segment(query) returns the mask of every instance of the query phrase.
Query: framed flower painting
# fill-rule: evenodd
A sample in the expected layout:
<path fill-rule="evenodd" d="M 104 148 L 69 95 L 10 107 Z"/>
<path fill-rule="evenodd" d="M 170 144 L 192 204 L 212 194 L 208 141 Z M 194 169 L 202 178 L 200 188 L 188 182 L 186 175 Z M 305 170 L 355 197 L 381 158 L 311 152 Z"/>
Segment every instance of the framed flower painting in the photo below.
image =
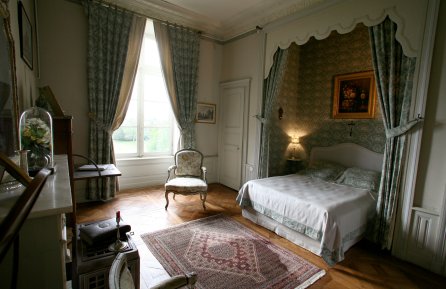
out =
<path fill-rule="evenodd" d="M 375 77 L 373 71 L 368 71 L 364 72 L 360 72 L 340 75 L 335 75 L 334 80 L 333 115 L 334 119 L 370 119 L 375 117 L 376 89 Z"/>

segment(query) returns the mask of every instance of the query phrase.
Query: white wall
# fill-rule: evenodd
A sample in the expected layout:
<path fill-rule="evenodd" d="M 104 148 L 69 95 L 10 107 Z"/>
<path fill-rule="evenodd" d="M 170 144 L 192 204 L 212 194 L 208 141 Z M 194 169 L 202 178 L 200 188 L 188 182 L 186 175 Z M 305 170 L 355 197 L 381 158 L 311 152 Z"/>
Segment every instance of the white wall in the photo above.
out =
<path fill-rule="evenodd" d="M 446 15 L 446 2 L 442 1 L 440 3 L 439 19 L 437 25 L 436 37 L 433 57 L 426 109 L 424 125 L 422 146 L 420 154 L 420 169 L 418 174 L 416 192 L 414 203 L 417 206 L 433 210 L 439 213 L 446 188 L 446 156 L 445 152 L 446 142 L 446 19 L 442 16 Z"/>
<path fill-rule="evenodd" d="M 441 1 L 437 26 L 428 93 L 424 123 L 422 143 L 420 153 L 419 166 L 413 204 L 413 213 L 407 252 L 407 259 L 435 272 L 446 276 L 446 162 L 445 148 L 446 144 L 446 19 L 441 16 L 446 15 L 446 2 Z"/>
<path fill-rule="evenodd" d="M 198 102 L 216 104 L 216 119 L 218 119 L 219 111 L 218 103 L 219 97 L 219 90 L 218 81 L 220 78 L 220 69 L 222 62 L 222 47 L 221 45 L 209 40 L 202 40 L 200 46 L 200 62 L 198 80 L 199 78 L 198 91 Z M 197 149 L 201 151 L 206 156 L 218 156 L 218 129 L 219 125 L 217 121 L 216 124 L 197 123 L 195 127 L 197 136 Z"/>
<path fill-rule="evenodd" d="M 263 83 L 263 33 L 255 33 L 241 39 L 225 44 L 223 48 L 223 60 L 221 68 L 221 82 L 231 81 L 249 78 L 251 82 L 249 101 L 248 132 L 247 152 L 243 161 L 246 167 L 241 169 L 246 172 L 251 167 L 253 171 L 257 171 L 258 154 L 257 151 L 259 136 L 259 122 L 254 116 L 260 114 L 261 108 L 261 86 Z M 246 173 L 245 180 L 250 177 Z"/>
<path fill-rule="evenodd" d="M 38 85 L 40 87 L 49 85 L 66 115 L 73 115 L 73 152 L 78 154 L 87 155 L 88 149 L 89 126 L 88 117 L 87 74 L 87 18 L 82 6 L 65 0 L 39 0 L 37 9 L 38 13 L 39 26 L 40 74 Z"/>

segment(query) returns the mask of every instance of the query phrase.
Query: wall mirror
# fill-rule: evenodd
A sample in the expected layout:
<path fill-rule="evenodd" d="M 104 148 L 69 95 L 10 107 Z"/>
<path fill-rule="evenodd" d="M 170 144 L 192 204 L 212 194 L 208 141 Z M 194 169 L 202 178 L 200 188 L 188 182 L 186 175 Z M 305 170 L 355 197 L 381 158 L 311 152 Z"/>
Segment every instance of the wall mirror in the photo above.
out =
<path fill-rule="evenodd" d="M 10 23 L 11 23 L 8 5 L 9 0 L 0 0 L 0 84 L 0 152 L 10 156 L 14 155 L 14 151 L 18 149 L 18 104 L 16 80 L 14 39 L 13 41 Z"/>

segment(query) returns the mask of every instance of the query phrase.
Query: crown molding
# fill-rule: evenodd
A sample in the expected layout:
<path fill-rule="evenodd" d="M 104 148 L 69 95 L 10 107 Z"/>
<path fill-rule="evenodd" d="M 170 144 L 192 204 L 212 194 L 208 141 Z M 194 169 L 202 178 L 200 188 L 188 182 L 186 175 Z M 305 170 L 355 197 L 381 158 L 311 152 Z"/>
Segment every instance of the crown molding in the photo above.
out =
<path fill-rule="evenodd" d="M 259 26 L 263 26 L 274 21 L 328 0 L 305 0 L 291 1 L 287 0 L 265 1 L 260 2 L 255 8 L 246 9 L 241 11 L 232 17 L 221 22 L 215 19 L 199 14 L 187 9 L 162 0 L 103 0 L 104 2 L 121 7 L 153 19 L 177 24 L 201 31 L 207 37 L 222 42 L 230 41 L 234 38 L 254 30 Z"/>

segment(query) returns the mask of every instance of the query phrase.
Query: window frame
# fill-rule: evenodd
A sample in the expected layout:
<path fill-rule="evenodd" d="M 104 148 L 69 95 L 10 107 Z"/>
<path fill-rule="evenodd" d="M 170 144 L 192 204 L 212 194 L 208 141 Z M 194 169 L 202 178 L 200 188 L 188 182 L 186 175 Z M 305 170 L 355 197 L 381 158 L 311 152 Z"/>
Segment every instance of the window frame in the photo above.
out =
<path fill-rule="evenodd" d="M 170 140 L 169 149 L 167 152 L 156 152 L 152 153 L 144 151 L 145 142 L 144 139 L 144 132 L 146 128 L 156 128 L 157 126 L 153 126 L 146 127 L 144 123 L 144 105 L 147 100 L 144 96 L 144 77 L 148 74 L 153 73 L 154 69 L 154 66 L 140 67 L 141 57 L 138 64 L 138 69 L 136 74 L 131 96 L 131 100 L 136 102 L 136 111 L 137 115 L 136 120 L 136 152 L 132 153 L 120 153 L 115 150 L 115 155 L 117 159 L 126 159 L 149 158 L 157 158 L 161 157 L 172 156 L 178 144 L 175 143 L 179 141 L 179 129 L 171 107 L 170 108 L 170 132 L 171 136 Z M 145 30 L 143 42 L 147 39 L 156 42 L 155 33 L 148 34 Z M 153 26 L 151 19 L 147 19 L 146 30 L 148 26 Z M 160 72 L 161 76 L 164 80 L 161 64 L 159 73 Z M 143 91 L 138 93 L 134 93 L 135 90 Z M 136 96 L 136 100 L 132 98 Z M 113 134 L 120 130 L 118 129 Z M 112 141 L 115 141 L 112 136 Z M 166 92 L 167 94 L 167 89 L 165 86 Z M 165 126 L 158 126 L 162 128 Z M 159 102 L 165 102 L 164 100 Z"/>

